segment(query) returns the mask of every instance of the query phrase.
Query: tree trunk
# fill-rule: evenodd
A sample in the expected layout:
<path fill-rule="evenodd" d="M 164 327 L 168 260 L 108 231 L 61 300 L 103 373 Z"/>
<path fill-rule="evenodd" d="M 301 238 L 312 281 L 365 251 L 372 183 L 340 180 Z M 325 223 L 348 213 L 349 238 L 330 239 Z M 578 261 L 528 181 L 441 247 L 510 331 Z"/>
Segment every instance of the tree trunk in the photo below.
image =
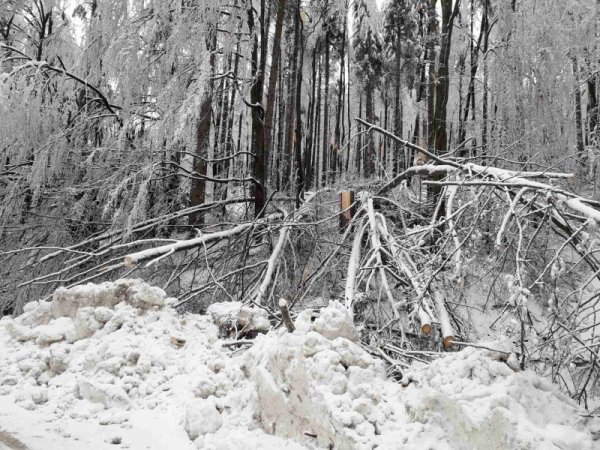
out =
<path fill-rule="evenodd" d="M 472 121 L 475 122 L 475 84 L 478 67 L 478 57 L 484 33 L 484 29 L 486 20 L 482 18 L 480 30 L 476 46 L 474 46 L 472 38 L 470 42 L 470 73 L 469 84 L 467 90 L 467 95 L 464 112 L 461 122 L 462 126 L 460 129 L 458 138 L 459 142 L 464 142 L 466 138 L 466 126 L 470 110 L 472 114 Z M 473 34 L 474 12 L 473 0 L 471 2 L 470 26 L 471 34 Z M 476 148 L 476 140 L 473 143 L 473 148 Z M 466 153 L 466 150 L 461 153 Z"/>
<path fill-rule="evenodd" d="M 401 93 L 400 83 L 401 77 L 401 45 L 398 41 L 395 56 L 395 81 L 394 86 L 395 90 L 394 95 L 394 134 L 402 139 L 402 122 L 401 101 L 400 97 Z M 403 163 L 400 162 L 403 160 L 403 152 L 404 150 L 400 143 L 394 141 L 393 162 L 393 175 L 399 174 L 402 166 L 403 168 Z"/>
<path fill-rule="evenodd" d="M 347 149 L 346 170 L 346 174 L 349 170 L 350 164 L 351 152 L 350 139 L 352 131 L 352 124 L 351 117 L 352 111 L 350 98 L 351 94 L 350 90 L 351 88 L 349 83 L 345 83 L 345 89 L 347 89 L 347 112 L 348 130 Z M 350 69 L 351 51 L 351 44 L 350 39 L 346 39 L 347 45 L 347 55 L 348 53 L 347 64 L 346 66 L 347 70 L 348 78 L 350 78 L 351 73 Z M 348 31 L 346 28 L 346 34 Z"/>
<path fill-rule="evenodd" d="M 372 132 L 368 132 L 366 136 L 368 149 L 367 152 L 365 164 L 365 174 L 368 178 L 375 174 L 375 167 L 376 151 L 375 147 L 374 136 Z M 365 93 L 366 98 L 365 101 L 365 111 L 366 121 L 369 123 L 374 124 L 374 105 L 373 92 L 374 88 L 370 82 L 365 87 L 366 92 Z"/>
<path fill-rule="evenodd" d="M 281 52 L 281 39 L 286 0 L 278 0 L 277 5 L 271 62 L 266 99 L 266 107 L 264 112 L 263 145 L 256 148 L 256 167 L 262 168 L 256 172 L 256 180 L 261 186 L 261 205 L 255 202 L 255 216 L 257 216 L 264 207 L 264 203 L 266 200 L 266 193 L 267 173 L 266 168 L 268 164 L 272 146 L 272 130 L 276 92 Z M 263 34 L 264 39 L 263 48 L 266 47 L 266 39 L 268 35 L 268 27 Z M 260 63 L 264 68 L 264 60 Z"/>
<path fill-rule="evenodd" d="M 305 184 L 307 189 L 310 189 L 312 181 L 313 171 L 312 157 L 313 149 L 313 137 L 315 124 L 314 122 L 316 98 L 317 74 L 317 52 L 316 47 L 313 49 L 312 66 L 312 89 L 309 107 L 309 111 L 308 115 L 309 121 L 307 134 L 307 138 L 305 160 Z"/>
<path fill-rule="evenodd" d="M 447 126 L 446 122 L 447 114 L 447 107 L 449 92 L 449 61 L 454 17 L 458 14 L 460 6 L 460 0 L 456 0 L 452 10 L 452 0 L 441 0 L 442 18 L 442 23 L 439 61 L 437 73 L 434 79 L 435 81 L 434 91 L 435 95 L 435 104 L 433 118 L 433 129 L 429 131 L 433 133 L 433 148 L 436 154 L 441 154 L 447 151 Z M 431 192 L 435 206 L 440 200 L 441 190 L 441 186 L 433 186 Z M 438 218 L 445 215 L 445 206 L 438 208 Z M 440 179 L 441 175 L 432 177 L 435 182 Z M 435 7 L 435 0 L 433 4 Z"/>
<path fill-rule="evenodd" d="M 465 123 L 463 120 L 463 92 L 464 78 L 466 58 L 466 52 L 459 57 L 458 68 L 459 79 L 458 88 L 458 133 L 457 131 L 458 145 L 459 145 L 463 142 L 460 138 L 464 132 Z M 459 156 L 464 155 L 464 149 L 459 152 Z"/>
<path fill-rule="evenodd" d="M 327 185 L 328 173 L 328 161 L 330 149 L 329 148 L 329 92 L 330 70 L 330 43 L 329 32 L 328 29 L 325 33 L 325 60 L 324 87 L 323 114 L 323 125 L 322 148 L 322 177 L 321 182 L 322 186 Z"/>
<path fill-rule="evenodd" d="M 426 122 L 422 128 L 422 133 L 426 140 L 425 146 L 430 150 L 433 151 L 435 144 L 435 139 L 434 126 L 437 124 L 435 116 L 436 110 L 435 96 L 436 92 L 437 76 L 435 69 L 436 61 L 438 57 L 438 48 L 435 41 L 436 37 L 440 40 L 443 38 L 439 36 L 436 9 L 436 0 L 431 0 L 428 10 L 429 20 L 428 32 L 429 38 L 427 42 L 425 58 L 427 62 L 427 80 L 426 93 L 427 111 Z M 424 157 L 424 162 L 428 161 L 426 155 L 418 155 Z"/>
<path fill-rule="evenodd" d="M 323 71 L 321 61 L 321 56 L 319 53 L 318 60 L 318 76 L 316 93 L 317 92 L 315 116 L 315 133 L 313 141 L 314 143 L 313 162 L 313 169 L 316 175 L 315 177 L 314 184 L 317 187 L 321 185 L 321 181 L 323 174 L 320 170 L 319 157 L 321 121 L 321 106 L 322 94 L 321 96 L 322 74 Z"/>
<path fill-rule="evenodd" d="M 232 171 L 233 167 L 233 163 L 232 156 L 235 151 L 233 143 L 233 126 L 235 118 L 234 109 L 236 98 L 237 89 L 233 85 L 232 88 L 229 104 L 229 117 L 225 142 L 226 147 L 225 152 L 226 157 L 230 158 L 225 161 L 224 173 L 226 173 L 228 177 L 233 175 Z M 240 37 L 238 34 L 236 45 L 236 50 L 234 58 L 234 64 L 232 76 L 234 80 L 237 79 L 239 68 L 239 63 Z M 222 194 L 222 199 L 226 199 L 228 194 L 229 183 L 227 183 Z M 241 150 L 238 143 L 238 151 Z"/>
<path fill-rule="evenodd" d="M 227 78 L 223 78 L 219 87 L 220 101 L 219 112 L 215 127 L 216 131 L 215 147 L 214 152 L 215 159 L 220 159 L 220 161 L 208 162 L 212 167 L 213 176 L 218 177 L 227 178 L 227 173 L 225 170 L 226 145 L 227 133 L 227 126 L 229 122 L 229 115 L 232 110 L 229 108 L 230 90 L 231 86 Z M 226 185 L 218 186 L 218 193 L 215 191 L 215 198 L 220 198 Z M 230 53 L 227 59 L 227 71 L 232 71 L 232 56 Z M 217 191 L 217 185 L 214 190 Z"/>
<path fill-rule="evenodd" d="M 576 87 L 575 92 L 575 116 L 577 147 L 577 153 L 580 164 L 584 164 L 584 144 L 583 140 L 582 119 L 581 96 L 580 87 L 578 83 L 579 71 L 578 63 L 577 58 L 573 56 L 572 58 L 573 72 L 575 80 Z"/>
<path fill-rule="evenodd" d="M 382 145 L 381 160 L 380 173 L 382 177 L 387 170 L 388 168 L 388 152 L 387 148 L 388 144 L 388 140 L 386 136 L 384 136 Z M 383 114 L 384 118 L 384 129 L 388 130 L 388 101 L 387 88 L 383 95 L 383 104 L 384 110 Z"/>
<path fill-rule="evenodd" d="M 254 156 L 253 166 L 254 188 L 254 213 L 255 217 L 260 216 L 263 212 L 266 202 L 267 159 L 265 157 L 265 151 L 264 112 L 262 105 L 264 74 L 264 58 L 259 63 L 258 52 L 259 48 L 258 43 L 258 34 L 255 28 L 254 15 L 253 7 L 248 10 L 248 24 L 250 33 L 253 37 L 251 56 L 251 71 L 253 82 L 250 91 L 250 98 L 252 113 L 252 129 L 251 152 Z M 261 0 L 261 14 L 264 19 L 264 0 Z M 262 50 L 263 45 L 261 42 L 261 54 L 265 53 Z M 261 33 L 263 40 L 266 34 Z"/>
<path fill-rule="evenodd" d="M 483 155 L 487 155 L 488 127 L 488 72 L 487 53 L 489 45 L 489 19 L 488 12 L 489 0 L 484 1 L 484 11 L 482 20 L 483 38 L 483 83 L 482 106 L 482 142 L 481 151 Z"/>
<path fill-rule="evenodd" d="M 207 49 L 209 52 L 210 78 L 206 87 L 206 91 L 200 109 L 200 113 L 196 129 L 196 156 L 193 163 L 193 172 L 198 175 L 192 179 L 190 197 L 190 206 L 197 206 L 205 203 L 206 191 L 206 179 L 204 178 L 207 174 L 207 169 L 208 149 L 210 145 L 211 122 L 212 114 L 213 84 L 210 80 L 214 75 L 215 59 L 216 35 L 214 31 L 208 36 Z M 193 226 L 204 224 L 204 218 L 202 212 L 198 212 L 189 216 L 189 224 Z"/>
<path fill-rule="evenodd" d="M 294 47 L 290 50 L 291 66 L 291 70 L 288 77 L 287 103 L 286 118 L 286 138 L 284 152 L 285 161 L 283 175 L 283 183 L 287 191 L 292 188 L 294 182 L 291 176 L 292 172 L 291 167 L 293 166 L 294 148 L 295 110 L 295 93 L 296 85 L 295 81 L 297 74 L 297 49 L 299 45 L 298 38 L 298 34 L 295 30 L 294 41 Z"/>
<path fill-rule="evenodd" d="M 295 52 L 299 56 L 298 69 L 296 75 L 296 94 L 295 105 L 296 109 L 295 113 L 296 117 L 295 134 L 295 168 L 296 190 L 296 207 L 299 209 L 305 187 L 304 186 L 304 173 L 302 163 L 302 131 L 301 108 L 302 76 L 302 69 L 304 61 L 304 50 L 303 23 L 301 19 L 301 0 L 297 0 L 297 5 L 295 19 L 296 34 L 297 38 Z"/>
<path fill-rule="evenodd" d="M 589 129 L 590 134 L 594 133 L 597 143 L 599 139 L 597 127 L 600 113 L 598 102 L 597 85 L 598 75 L 597 73 L 590 77 L 587 82 L 588 94 L 588 107 Z"/>
<path fill-rule="evenodd" d="M 356 171 L 357 176 L 361 176 L 361 163 L 363 150 L 362 145 L 363 147 L 363 136 L 361 132 L 362 130 L 362 126 L 358 124 L 357 128 L 358 134 L 356 141 L 355 159 Z M 363 97 L 361 92 L 358 92 L 359 102 L 359 106 L 358 117 L 362 119 L 363 107 L 363 103 L 362 101 Z"/>
<path fill-rule="evenodd" d="M 335 147 L 332 152 L 331 160 L 332 176 L 332 182 L 335 183 L 335 178 L 339 168 L 340 170 L 341 168 L 338 161 L 340 159 L 339 150 L 341 147 L 341 123 L 344 119 L 343 115 L 343 111 L 345 87 L 345 45 L 347 23 L 345 18 L 344 23 L 341 46 L 340 49 L 340 75 L 338 87 L 338 95 L 336 115 L 335 142 Z"/>
<path fill-rule="evenodd" d="M 447 128 L 446 123 L 448 98 L 449 94 L 449 61 L 454 17 L 458 14 L 460 6 L 460 0 L 455 0 L 454 11 L 452 8 L 452 0 L 441 0 L 442 12 L 442 33 L 441 37 L 439 61 L 435 89 L 435 107 L 433 120 L 434 148 L 437 154 L 447 151 Z"/>
<path fill-rule="evenodd" d="M 284 84 L 283 70 L 279 70 L 278 93 L 276 101 L 277 107 L 277 118 L 276 123 L 278 124 L 274 132 L 277 136 L 277 142 L 276 151 L 271 151 L 273 160 L 276 161 L 276 167 L 275 171 L 270 172 L 272 178 L 274 177 L 276 181 L 276 190 L 280 190 L 288 181 L 284 178 L 285 168 L 289 163 L 286 160 L 286 154 L 285 150 L 286 146 L 286 138 L 285 134 L 286 130 L 285 124 L 286 112 L 286 103 L 284 100 Z"/>

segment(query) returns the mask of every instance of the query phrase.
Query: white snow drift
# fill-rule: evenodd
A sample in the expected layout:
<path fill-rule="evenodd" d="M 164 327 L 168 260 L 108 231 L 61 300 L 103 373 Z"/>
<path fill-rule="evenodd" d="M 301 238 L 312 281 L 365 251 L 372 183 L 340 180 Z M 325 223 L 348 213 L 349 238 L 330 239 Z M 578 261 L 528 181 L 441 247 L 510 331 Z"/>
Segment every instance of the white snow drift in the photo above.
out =
<path fill-rule="evenodd" d="M 294 334 L 281 329 L 259 336 L 249 351 L 230 350 L 219 337 L 218 324 L 250 323 L 258 329 L 265 329 L 265 316 L 231 304 L 211 308 L 211 316 L 176 314 L 164 292 L 139 280 L 123 280 L 56 291 L 52 302 L 29 303 L 22 316 L 0 320 L 0 449 L 6 434 L 32 449 L 137 448 L 272 449 L 330 448 L 343 449 L 451 449 L 598 449 L 593 423 L 588 423 L 577 406 L 544 380 L 529 371 L 515 372 L 491 351 L 469 349 L 443 357 L 430 364 L 412 368 L 407 387 L 386 378 L 382 362 L 370 356 L 357 344 L 358 335 L 344 306 L 334 301 L 313 323 L 308 312 L 299 315 Z"/>

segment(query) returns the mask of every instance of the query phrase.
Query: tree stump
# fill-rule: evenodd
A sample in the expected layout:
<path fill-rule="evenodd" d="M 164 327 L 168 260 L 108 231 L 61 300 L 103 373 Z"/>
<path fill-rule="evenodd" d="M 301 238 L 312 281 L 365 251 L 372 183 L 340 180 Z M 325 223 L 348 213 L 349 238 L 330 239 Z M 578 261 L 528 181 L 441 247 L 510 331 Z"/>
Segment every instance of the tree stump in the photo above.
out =
<path fill-rule="evenodd" d="M 340 233 L 344 232 L 350 223 L 355 213 L 356 209 L 354 205 L 355 201 L 355 195 L 354 191 L 344 191 L 340 193 L 340 211 L 342 211 L 340 215 L 339 223 L 339 227 Z"/>

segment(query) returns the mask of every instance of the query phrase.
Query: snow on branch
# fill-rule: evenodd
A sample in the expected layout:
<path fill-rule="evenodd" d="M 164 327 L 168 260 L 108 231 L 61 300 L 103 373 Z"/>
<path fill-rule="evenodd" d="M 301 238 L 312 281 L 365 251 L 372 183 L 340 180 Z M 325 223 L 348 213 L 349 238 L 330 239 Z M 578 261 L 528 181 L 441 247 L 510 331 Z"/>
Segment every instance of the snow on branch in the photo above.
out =
<path fill-rule="evenodd" d="M 216 232 L 203 234 L 195 238 L 186 240 L 179 240 L 169 244 L 153 248 L 130 254 L 124 257 L 124 262 L 125 266 L 130 267 L 134 264 L 151 259 L 145 266 L 150 266 L 162 258 L 177 252 L 201 246 L 209 242 L 219 240 L 238 235 L 249 229 L 259 223 L 265 224 L 282 216 L 279 212 L 270 215 L 263 219 L 238 225 L 232 228 Z"/>
<path fill-rule="evenodd" d="M 1 43 L 0 44 L 0 48 L 20 54 L 22 58 L 28 61 L 25 66 L 20 66 L 18 69 L 26 67 L 35 67 L 41 69 L 46 69 L 50 71 L 64 75 L 88 88 L 97 94 L 104 105 L 111 113 L 116 114 L 116 110 L 122 109 L 121 107 L 111 104 L 108 99 L 100 89 L 89 83 L 85 80 L 77 76 L 63 68 L 59 68 L 51 65 L 45 61 L 38 61 L 26 54 L 11 46 Z"/>

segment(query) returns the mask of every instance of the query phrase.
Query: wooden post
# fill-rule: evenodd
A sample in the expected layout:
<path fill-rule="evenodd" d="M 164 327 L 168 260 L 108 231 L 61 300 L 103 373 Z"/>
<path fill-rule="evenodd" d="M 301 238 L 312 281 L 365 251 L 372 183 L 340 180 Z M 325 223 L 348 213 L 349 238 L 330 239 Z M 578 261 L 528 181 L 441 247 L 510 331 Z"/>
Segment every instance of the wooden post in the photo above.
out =
<path fill-rule="evenodd" d="M 340 193 L 340 209 L 342 212 L 340 215 L 339 227 L 340 233 L 343 233 L 346 229 L 351 221 L 355 213 L 355 208 L 354 204 L 355 200 L 355 195 L 354 191 L 344 191 Z"/>

